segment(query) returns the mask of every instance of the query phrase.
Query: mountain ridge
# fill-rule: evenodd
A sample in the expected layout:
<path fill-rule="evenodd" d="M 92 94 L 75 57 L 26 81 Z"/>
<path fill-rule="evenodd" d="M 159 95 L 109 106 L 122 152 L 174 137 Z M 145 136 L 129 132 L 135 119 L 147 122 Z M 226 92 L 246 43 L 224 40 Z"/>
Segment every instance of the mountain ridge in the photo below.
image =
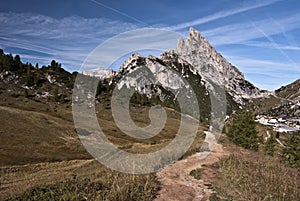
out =
<path fill-rule="evenodd" d="M 300 79 L 298 79 L 284 86 L 281 86 L 279 89 L 275 90 L 275 93 L 278 97 L 288 99 L 294 102 L 300 102 L 300 90 L 299 92 L 300 84 Z"/>
<path fill-rule="evenodd" d="M 167 67 L 174 68 L 175 64 L 189 66 L 189 71 L 200 76 L 202 80 L 202 82 L 208 90 L 213 91 L 213 85 L 225 86 L 225 91 L 229 93 L 238 104 L 244 105 L 247 100 L 253 98 L 265 97 L 271 94 L 271 92 L 261 90 L 245 79 L 243 73 L 236 67 L 230 63 L 219 53 L 211 45 L 195 28 L 191 28 L 186 39 L 181 38 L 174 49 L 164 52 L 158 57 L 150 56 L 144 57 L 136 53 L 132 54 L 117 71 L 106 77 L 120 77 L 125 76 L 126 72 L 130 72 L 139 66 L 144 65 L 149 65 L 153 66 L 153 61 L 157 61 L 160 66 L 172 65 Z M 184 72 L 177 72 L 183 76 Z"/>

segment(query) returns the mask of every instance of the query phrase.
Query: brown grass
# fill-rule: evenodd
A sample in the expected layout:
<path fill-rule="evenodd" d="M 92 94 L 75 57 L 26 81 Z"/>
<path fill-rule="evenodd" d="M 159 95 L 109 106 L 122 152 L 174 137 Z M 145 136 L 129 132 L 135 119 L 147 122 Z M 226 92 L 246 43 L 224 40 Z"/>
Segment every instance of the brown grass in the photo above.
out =
<path fill-rule="evenodd" d="M 282 103 L 287 103 L 288 101 L 277 98 L 273 96 L 271 96 L 267 98 L 261 98 L 253 99 L 249 106 L 249 108 L 254 108 L 255 112 L 258 114 L 263 114 L 265 113 L 274 106 L 277 105 L 284 104 Z"/>
<path fill-rule="evenodd" d="M 206 186 L 213 191 L 210 198 L 211 201 L 248 200 L 284 200 L 288 201 L 293 200 L 298 200 L 300 194 L 299 189 L 300 183 L 298 170 L 289 167 L 284 163 L 283 163 L 276 157 L 267 156 L 262 152 L 253 152 L 234 145 L 223 133 L 219 141 L 227 152 L 231 153 L 231 155 L 221 159 L 220 161 L 212 165 L 206 165 L 201 167 L 201 169 L 195 169 L 192 174 L 204 181 Z"/>
<path fill-rule="evenodd" d="M 15 98 L 8 96 L 0 100 L 0 115 L 1 123 L 0 132 L 1 136 L 0 141 L 0 200 L 18 198 L 22 200 L 34 199 L 39 200 L 55 200 L 59 199 L 68 200 L 81 200 L 85 196 L 90 200 L 152 200 L 156 193 L 158 185 L 154 174 L 134 176 L 111 171 L 96 161 L 86 152 L 74 130 L 70 108 L 66 109 L 67 105 L 32 101 L 23 97 Z M 179 113 L 171 109 L 167 109 L 168 120 L 162 132 L 155 137 L 145 140 L 138 140 L 127 136 L 120 131 L 114 123 L 110 111 L 102 103 L 97 106 L 99 122 L 108 138 L 117 146 L 129 152 L 149 153 L 162 148 L 174 138 L 179 127 Z M 137 125 L 144 126 L 149 124 L 148 112 L 150 107 L 134 105 L 131 111 L 131 116 Z M 196 152 L 200 149 L 198 142 L 204 139 L 200 126 L 197 137 L 188 154 Z M 82 189 L 83 185 L 87 185 L 87 189 Z M 100 189 L 94 187 L 101 185 Z"/>
<path fill-rule="evenodd" d="M 156 178 L 154 174 L 142 175 L 135 175 L 125 174 L 113 171 L 106 168 L 94 160 L 76 160 L 74 161 L 69 161 L 49 163 L 42 163 L 23 166 L 18 166 L 1 168 L 1 189 L 0 200 L 55 200 L 83 200 L 87 198 L 89 200 L 118 200 L 122 201 L 129 200 L 152 200 L 156 194 L 157 188 Z"/>
<path fill-rule="evenodd" d="M 0 115 L 1 123 L 0 136 L 1 134 L 0 143 L 0 165 L 17 165 L 29 163 L 59 161 L 77 159 L 84 159 L 91 158 L 87 152 L 84 149 L 74 131 L 73 123 L 66 120 L 41 113 L 35 112 L 31 112 L 13 108 L 11 107 L 0 107 Z"/>
<path fill-rule="evenodd" d="M 296 170 L 285 167 L 285 166 L 272 158 L 268 157 L 250 155 L 248 156 L 244 156 L 236 154 L 232 154 L 227 158 L 223 159 L 216 164 L 219 169 L 219 174 L 221 179 L 214 183 L 216 191 L 225 197 L 233 197 L 233 200 L 298 200 L 300 195 L 299 188 L 299 174 Z"/>

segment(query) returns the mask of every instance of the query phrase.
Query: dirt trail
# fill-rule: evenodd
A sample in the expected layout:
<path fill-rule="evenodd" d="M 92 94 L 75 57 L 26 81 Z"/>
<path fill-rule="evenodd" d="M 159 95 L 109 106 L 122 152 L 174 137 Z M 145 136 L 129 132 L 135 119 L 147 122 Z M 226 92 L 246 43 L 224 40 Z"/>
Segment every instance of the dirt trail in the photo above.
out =
<path fill-rule="evenodd" d="M 156 174 L 161 185 L 161 189 L 155 201 L 194 201 L 207 200 L 212 192 L 204 185 L 208 181 L 198 180 L 194 179 L 193 177 L 189 175 L 190 171 L 196 168 L 199 168 L 204 165 L 210 165 L 218 161 L 222 157 L 229 154 L 223 147 L 221 144 L 214 143 L 213 137 L 212 133 L 205 132 L 207 136 L 208 136 L 206 140 L 209 144 L 210 150 L 214 149 L 208 155 L 208 152 L 203 152 L 195 154 L 183 160 L 178 161 L 166 167 Z"/>

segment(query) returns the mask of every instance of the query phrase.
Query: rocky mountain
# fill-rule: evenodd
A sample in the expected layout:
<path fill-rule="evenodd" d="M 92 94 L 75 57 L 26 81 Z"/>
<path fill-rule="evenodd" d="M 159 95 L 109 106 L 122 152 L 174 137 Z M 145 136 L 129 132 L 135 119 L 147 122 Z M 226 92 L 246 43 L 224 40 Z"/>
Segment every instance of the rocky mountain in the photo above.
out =
<path fill-rule="evenodd" d="M 163 88 L 175 89 L 176 88 L 181 88 L 185 85 L 179 79 L 180 76 L 186 79 L 190 84 L 194 86 L 194 91 L 200 89 L 205 95 L 207 97 L 209 93 L 214 92 L 216 86 L 224 87 L 228 97 L 238 104 L 243 105 L 251 98 L 256 98 L 266 96 L 270 93 L 259 89 L 245 79 L 244 75 L 234 66 L 227 61 L 224 57 L 213 48 L 205 38 L 201 36 L 200 32 L 192 28 L 191 27 L 187 39 L 180 39 L 176 47 L 172 50 L 165 52 L 158 57 L 151 56 L 143 57 L 136 53 L 129 57 L 116 73 L 112 77 L 112 82 L 116 82 L 128 73 L 130 73 L 142 67 L 146 67 L 156 76 L 159 83 L 163 83 Z M 127 86 L 131 86 L 135 88 L 141 93 L 147 94 L 149 96 L 155 92 L 146 87 L 144 87 L 145 81 L 139 83 L 132 78 L 130 78 L 122 82 Z M 167 69 L 176 71 L 179 77 L 174 76 L 169 72 L 166 71 Z M 161 97 L 166 95 L 161 94 L 161 90 L 156 89 L 155 93 Z M 202 100 L 204 96 L 201 96 Z"/>
<path fill-rule="evenodd" d="M 224 85 L 227 91 L 237 102 L 242 103 L 243 98 L 247 99 L 257 97 L 264 95 L 264 92 L 259 89 L 245 79 L 244 75 L 234 66 L 227 61 L 222 55 L 215 50 L 203 36 L 201 36 L 200 32 L 190 27 L 190 30 L 187 39 L 180 39 L 175 49 L 165 54 L 176 54 L 185 61 L 192 65 L 198 73 L 202 76 L 204 80 L 212 82 L 219 85 Z"/>

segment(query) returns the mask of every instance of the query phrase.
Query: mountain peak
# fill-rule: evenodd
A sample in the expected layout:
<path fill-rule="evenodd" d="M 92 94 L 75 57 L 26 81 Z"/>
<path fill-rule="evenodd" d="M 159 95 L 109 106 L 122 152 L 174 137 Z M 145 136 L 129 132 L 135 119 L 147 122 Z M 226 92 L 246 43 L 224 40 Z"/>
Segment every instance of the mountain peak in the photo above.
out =
<path fill-rule="evenodd" d="M 123 64 L 118 73 L 123 74 L 133 71 L 140 66 L 146 66 L 150 69 L 164 69 L 168 64 L 176 69 L 180 65 L 180 72 L 182 75 L 186 74 L 183 66 L 187 67 L 188 71 L 195 75 L 200 75 L 202 80 L 205 82 L 206 88 L 213 91 L 214 84 L 225 87 L 225 89 L 233 98 L 238 103 L 244 104 L 244 99 L 260 96 L 264 94 L 256 87 L 246 80 L 243 74 L 235 67 L 231 64 L 219 53 L 215 50 L 205 38 L 201 35 L 199 31 L 191 27 L 188 35 L 186 39 L 183 38 L 179 39 L 178 43 L 175 49 L 169 51 L 164 53 L 158 58 L 152 56 L 144 57 L 136 53 L 130 56 L 127 61 Z"/>
<path fill-rule="evenodd" d="M 144 60 L 144 57 L 141 55 L 137 53 L 133 53 L 122 65 L 119 70 L 119 72 L 127 71 L 132 68 L 133 68 L 138 65 L 141 64 L 141 61 Z"/>
<path fill-rule="evenodd" d="M 175 49 L 190 49 L 192 48 L 197 49 L 201 49 L 205 52 L 212 52 L 210 51 L 215 49 L 209 44 L 209 43 L 206 39 L 206 38 L 202 36 L 200 32 L 192 27 L 190 27 L 188 35 L 186 39 L 180 38 L 177 44 L 177 48 Z"/>
<path fill-rule="evenodd" d="M 188 39 L 200 42 L 205 41 L 207 40 L 202 36 L 200 32 L 192 27 L 190 27 L 188 37 Z"/>
<path fill-rule="evenodd" d="M 174 53 L 194 67 L 204 80 L 209 81 L 221 86 L 225 86 L 226 91 L 235 98 L 236 102 L 242 102 L 242 98 L 247 98 L 260 96 L 262 94 L 261 91 L 246 80 L 245 79 L 243 74 L 235 67 L 231 64 L 219 53 L 215 50 L 205 38 L 201 35 L 199 31 L 191 27 L 188 34 L 187 39 L 180 39 L 177 46 L 173 52 Z"/>

